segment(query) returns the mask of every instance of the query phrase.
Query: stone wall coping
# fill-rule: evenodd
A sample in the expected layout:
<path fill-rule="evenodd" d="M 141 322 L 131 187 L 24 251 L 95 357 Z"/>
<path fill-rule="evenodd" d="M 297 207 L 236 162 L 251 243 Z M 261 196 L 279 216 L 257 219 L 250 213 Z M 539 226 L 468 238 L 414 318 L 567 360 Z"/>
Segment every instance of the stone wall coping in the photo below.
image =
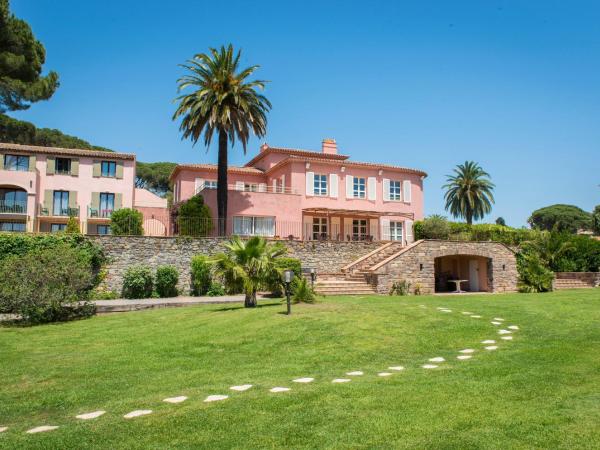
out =
<path fill-rule="evenodd" d="M 600 272 L 555 272 L 555 275 L 558 276 L 570 275 L 579 276 L 586 276 L 584 275 L 593 276 L 600 275 Z"/>
<path fill-rule="evenodd" d="M 228 240 L 233 236 L 219 237 L 217 236 L 211 237 L 179 236 L 157 236 L 135 235 L 86 235 L 85 237 L 92 239 L 104 240 L 119 239 L 171 240 L 176 241 L 186 240 L 209 241 L 224 241 Z M 269 237 L 263 237 L 270 242 L 274 242 L 289 243 L 287 242 L 309 244 L 314 243 L 353 246 L 368 244 L 375 244 L 378 242 L 360 241 L 332 241 L 302 240 L 277 239 Z M 253 236 L 239 236 L 243 240 L 248 240 Z"/>

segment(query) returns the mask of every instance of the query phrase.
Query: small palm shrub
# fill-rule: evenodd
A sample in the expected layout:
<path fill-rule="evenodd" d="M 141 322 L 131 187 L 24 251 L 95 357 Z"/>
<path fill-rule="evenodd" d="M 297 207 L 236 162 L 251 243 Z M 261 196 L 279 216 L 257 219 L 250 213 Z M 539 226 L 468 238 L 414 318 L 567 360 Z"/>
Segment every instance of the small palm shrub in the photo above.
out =
<path fill-rule="evenodd" d="M 160 266 L 156 269 L 155 288 L 158 295 L 160 298 L 175 297 L 178 295 L 177 285 L 179 278 L 179 274 L 177 270 L 174 266 Z"/>
<path fill-rule="evenodd" d="M 123 279 L 123 288 L 122 293 L 124 298 L 133 299 L 150 298 L 153 293 L 154 281 L 152 272 L 149 267 L 142 265 L 136 265 L 128 268 L 125 273 Z"/>
<path fill-rule="evenodd" d="M 552 285 L 554 277 L 554 273 L 545 266 L 539 256 L 534 253 L 525 253 L 519 255 L 517 261 L 519 276 L 518 288 L 522 292 L 534 293 L 539 292 L 547 292 L 552 290 Z"/>
<path fill-rule="evenodd" d="M 192 258 L 191 263 L 191 293 L 195 296 L 201 296 L 206 295 L 212 285 L 211 267 L 208 258 L 203 255 L 197 255 Z"/>
<path fill-rule="evenodd" d="M 315 296 L 313 290 L 305 277 L 300 277 L 300 280 L 297 285 L 293 294 L 292 300 L 296 303 L 301 303 L 299 302 L 308 303 L 315 303 Z"/>
<path fill-rule="evenodd" d="M 225 289 L 222 284 L 218 283 L 212 283 L 210 287 L 206 293 L 206 295 L 212 297 L 223 296 L 226 294 Z"/>
<path fill-rule="evenodd" d="M 404 296 L 409 295 L 410 291 L 411 283 L 405 280 L 401 280 L 393 283 L 389 292 L 389 295 L 395 295 Z"/>

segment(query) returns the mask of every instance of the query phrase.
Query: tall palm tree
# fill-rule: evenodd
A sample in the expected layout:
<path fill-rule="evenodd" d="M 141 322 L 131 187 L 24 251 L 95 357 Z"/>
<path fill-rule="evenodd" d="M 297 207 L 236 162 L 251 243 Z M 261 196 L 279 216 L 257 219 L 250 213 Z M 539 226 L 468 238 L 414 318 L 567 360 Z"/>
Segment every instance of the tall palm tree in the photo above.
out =
<path fill-rule="evenodd" d="M 273 244 L 268 243 L 264 238 L 256 236 L 244 241 L 237 236 L 233 236 L 229 242 L 225 244 L 226 252 L 215 255 L 210 259 L 215 274 L 224 280 L 225 284 L 229 286 L 241 286 L 245 295 L 245 307 L 255 307 L 257 303 L 256 296 L 258 289 L 268 281 L 277 270 L 275 260 L 286 252 L 286 248 L 279 243 Z"/>
<path fill-rule="evenodd" d="M 179 105 L 173 116 L 173 121 L 182 116 L 180 128 L 183 134 L 182 139 L 189 138 L 195 144 L 203 133 L 204 142 L 208 149 L 214 133 L 218 133 L 218 156 L 217 203 L 220 235 L 224 235 L 226 230 L 227 206 L 227 187 L 228 143 L 234 144 L 237 138 L 241 143 L 245 154 L 251 132 L 258 137 L 264 137 L 266 133 L 267 119 L 266 114 L 271 108 L 271 103 L 257 90 L 263 90 L 266 82 L 261 80 L 248 81 L 247 78 L 260 66 L 256 65 L 243 69 L 239 68 L 241 50 L 234 54 L 233 45 L 218 49 L 210 48 L 209 54 L 201 53 L 181 66 L 191 72 L 178 80 L 178 92 L 190 87 L 195 91 L 178 97 Z"/>
<path fill-rule="evenodd" d="M 482 219 L 486 214 L 490 213 L 494 202 L 493 191 L 495 185 L 491 182 L 489 174 L 482 169 L 476 162 L 471 161 L 467 161 L 463 164 L 459 164 L 454 170 L 454 175 L 447 175 L 447 183 L 442 187 L 446 190 L 445 197 L 446 203 L 445 208 L 455 217 L 464 217 L 470 226 L 474 220 Z"/>

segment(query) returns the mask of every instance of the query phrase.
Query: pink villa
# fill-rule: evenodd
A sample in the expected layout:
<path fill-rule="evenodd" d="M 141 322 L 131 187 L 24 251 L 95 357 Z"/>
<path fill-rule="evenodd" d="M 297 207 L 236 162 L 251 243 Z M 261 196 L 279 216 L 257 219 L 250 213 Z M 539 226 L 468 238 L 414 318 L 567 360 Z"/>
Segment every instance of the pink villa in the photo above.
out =
<path fill-rule="evenodd" d="M 228 234 L 257 235 L 287 239 L 351 241 L 397 241 L 406 244 L 413 242 L 412 222 L 423 218 L 423 179 L 428 175 L 420 170 L 385 164 L 351 161 L 348 156 L 339 154 L 335 139 L 324 139 L 321 152 L 262 145 L 258 154 L 242 167 L 228 167 Z M 171 176 L 175 202 L 183 201 L 199 193 L 216 217 L 216 198 L 217 166 L 209 164 L 181 164 L 176 167 Z"/>

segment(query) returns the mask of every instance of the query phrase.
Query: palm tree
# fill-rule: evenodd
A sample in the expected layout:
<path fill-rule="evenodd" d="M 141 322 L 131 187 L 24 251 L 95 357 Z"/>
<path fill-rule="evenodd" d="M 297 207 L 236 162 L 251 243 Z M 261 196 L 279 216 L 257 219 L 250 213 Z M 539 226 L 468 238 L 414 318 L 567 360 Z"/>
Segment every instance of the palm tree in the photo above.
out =
<path fill-rule="evenodd" d="M 180 128 L 183 134 L 182 139 L 189 138 L 195 144 L 204 133 L 204 143 L 208 149 L 214 133 L 218 133 L 218 156 L 217 203 L 220 235 L 225 235 L 227 212 L 227 187 L 228 143 L 234 144 L 236 139 L 241 142 L 245 153 L 251 132 L 259 138 L 265 136 L 267 123 L 266 113 L 271 109 L 271 104 L 266 97 L 258 93 L 258 89 L 263 90 L 266 82 L 261 80 L 248 81 L 247 79 L 259 66 L 255 65 L 239 70 L 240 50 L 236 54 L 231 44 L 227 47 L 223 46 L 218 50 L 210 47 L 209 54 L 201 53 L 181 66 L 191 72 L 178 80 L 178 93 L 191 86 L 195 91 L 178 97 L 179 105 L 173 116 L 173 120 L 182 117 Z"/>
<path fill-rule="evenodd" d="M 215 275 L 223 279 L 226 286 L 230 287 L 241 286 L 245 295 L 245 307 L 255 307 L 257 303 L 256 296 L 258 289 L 268 281 L 277 270 L 275 260 L 286 252 L 286 248 L 279 243 L 273 244 L 268 243 L 264 238 L 256 236 L 244 241 L 237 236 L 233 236 L 229 242 L 225 244 L 227 251 L 213 256 L 210 260 Z"/>
<path fill-rule="evenodd" d="M 447 175 L 447 183 L 442 187 L 446 189 L 445 198 L 446 202 L 445 209 L 450 211 L 453 216 L 465 218 L 468 224 L 471 225 L 474 219 L 477 220 L 483 218 L 485 214 L 490 213 L 494 202 L 494 198 L 492 192 L 495 186 L 491 181 L 488 173 L 483 170 L 478 164 L 472 161 L 467 161 L 463 164 L 459 164 L 454 170 L 454 175 Z"/>

